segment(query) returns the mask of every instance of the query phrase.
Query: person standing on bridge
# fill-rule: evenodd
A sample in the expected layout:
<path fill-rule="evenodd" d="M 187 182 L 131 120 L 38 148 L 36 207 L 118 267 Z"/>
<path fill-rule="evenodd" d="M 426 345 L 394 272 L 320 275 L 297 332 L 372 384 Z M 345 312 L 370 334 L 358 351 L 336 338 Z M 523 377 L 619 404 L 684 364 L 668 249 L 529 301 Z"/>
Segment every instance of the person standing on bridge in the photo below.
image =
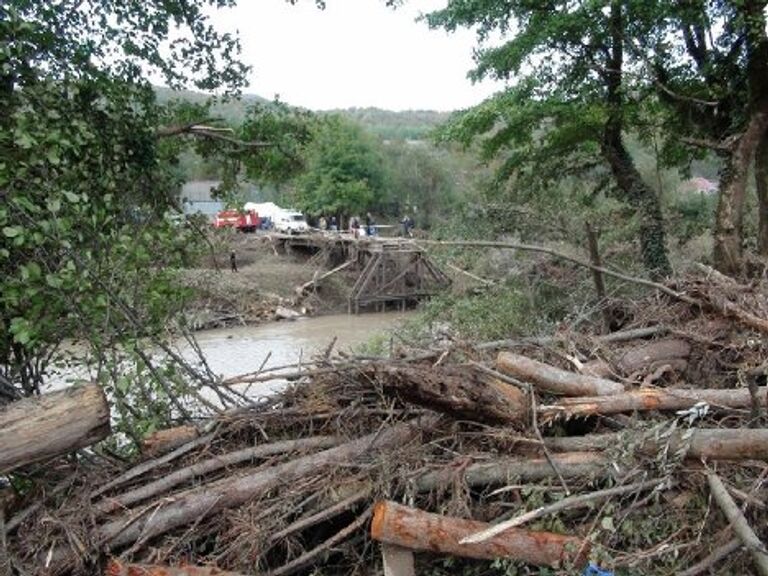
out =
<path fill-rule="evenodd" d="M 374 235 L 374 221 L 372 216 L 370 212 L 367 212 L 365 220 L 366 228 L 366 236 L 370 237 Z"/>
<path fill-rule="evenodd" d="M 404 237 L 413 237 L 412 230 L 414 225 L 413 221 L 407 213 L 401 221 L 402 227 L 402 233 Z"/>
<path fill-rule="evenodd" d="M 338 229 L 336 216 L 332 214 L 330 221 L 330 230 L 335 233 Z"/>

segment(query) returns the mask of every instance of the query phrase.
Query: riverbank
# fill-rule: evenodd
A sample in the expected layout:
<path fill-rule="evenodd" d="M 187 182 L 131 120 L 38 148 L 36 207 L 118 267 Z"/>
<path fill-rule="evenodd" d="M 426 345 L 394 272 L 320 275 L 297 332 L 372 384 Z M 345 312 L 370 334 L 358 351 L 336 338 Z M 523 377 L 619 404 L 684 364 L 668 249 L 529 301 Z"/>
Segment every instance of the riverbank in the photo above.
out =
<path fill-rule="evenodd" d="M 220 243 L 211 254 L 203 258 L 199 267 L 180 271 L 181 284 L 193 292 L 188 312 L 189 323 L 197 330 L 261 324 L 282 318 L 286 309 L 305 315 L 331 314 L 345 312 L 350 281 L 342 276 L 324 281 L 321 290 L 299 299 L 296 291 L 297 287 L 313 279 L 317 274 L 328 271 L 324 261 L 301 255 L 275 253 L 269 244 L 262 242 L 258 236 L 240 234 Z M 230 268 L 230 252 L 236 255 L 237 273 Z"/>

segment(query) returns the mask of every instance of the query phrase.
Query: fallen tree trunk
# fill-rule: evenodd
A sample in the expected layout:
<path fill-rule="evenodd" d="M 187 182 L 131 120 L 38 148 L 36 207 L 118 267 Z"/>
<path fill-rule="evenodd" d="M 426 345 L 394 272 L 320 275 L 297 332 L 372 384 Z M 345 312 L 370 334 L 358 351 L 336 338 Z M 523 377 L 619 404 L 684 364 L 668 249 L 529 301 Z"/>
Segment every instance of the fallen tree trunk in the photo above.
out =
<path fill-rule="evenodd" d="M 340 442 L 339 438 L 328 436 L 320 436 L 302 439 L 282 441 L 261 445 L 224 454 L 198 462 L 190 466 L 177 470 L 150 483 L 138 487 L 126 493 L 111 498 L 107 498 L 96 504 L 96 511 L 100 514 L 106 514 L 158 495 L 162 494 L 176 486 L 228 466 L 232 466 L 244 462 L 280 453 L 310 450 L 335 446 Z"/>
<path fill-rule="evenodd" d="M 386 393 L 394 394 L 409 402 L 451 415 L 458 418 L 484 422 L 511 424 L 525 423 L 528 412 L 529 402 L 525 394 L 515 387 L 480 373 L 472 368 L 375 365 L 363 368 L 362 372 L 380 383 Z"/>
<path fill-rule="evenodd" d="M 421 430 L 432 426 L 438 421 L 436 416 L 425 416 L 420 418 L 385 429 L 321 452 L 301 457 L 279 465 L 234 478 L 228 478 L 184 493 L 169 502 L 163 500 L 151 513 L 141 515 L 132 510 L 99 528 L 96 535 L 98 540 L 105 548 L 114 549 L 134 542 L 140 538 L 144 541 L 177 527 L 192 523 L 225 509 L 233 508 L 260 496 L 271 490 L 336 465 L 348 465 L 363 456 L 374 453 L 378 450 L 403 445 Z"/>
<path fill-rule="evenodd" d="M 33 398 L 28 398 L 9 404 L 0 410 L 0 475 L 20 467 L 66 453 L 92 444 L 106 437 L 110 431 L 110 413 L 108 403 L 101 387 L 96 384 L 87 384 Z"/>
<path fill-rule="evenodd" d="M 642 442 L 637 448 L 640 453 L 649 454 L 655 453 L 668 442 L 670 453 L 677 453 L 686 443 L 687 449 L 685 457 L 710 460 L 743 460 L 747 459 L 768 460 L 768 429 L 697 429 L 692 432 L 692 436 L 686 440 L 683 430 L 674 432 L 667 441 L 649 438 Z M 627 443 L 635 443 L 639 438 L 639 433 L 609 433 L 577 437 L 545 438 L 544 443 L 547 448 L 556 452 L 589 451 L 597 451 Z"/>
<path fill-rule="evenodd" d="M 681 339 L 666 338 L 653 341 L 626 351 L 617 362 L 617 366 L 623 374 L 629 376 L 639 371 L 650 372 L 663 365 L 668 364 L 675 370 L 682 371 L 687 367 L 687 360 L 690 355 L 691 348 L 689 343 Z"/>
<path fill-rule="evenodd" d="M 667 334 L 669 331 L 669 327 L 658 325 L 647 327 L 630 329 L 593 337 L 585 334 L 576 334 L 575 336 L 582 338 L 593 338 L 597 342 L 604 344 L 622 342 L 638 339 L 642 339 Z M 484 342 L 475 345 L 474 348 L 478 350 L 491 350 L 533 345 L 538 346 L 545 346 L 567 341 L 567 336 L 559 335 L 554 336 L 532 337 L 525 337 L 517 339 L 508 339 Z"/>
<path fill-rule="evenodd" d="M 202 567 L 187 565 L 175 567 L 171 567 L 162 565 L 154 565 L 127 563 L 123 563 L 115 559 L 109 561 L 104 573 L 107 576 L 241 576 L 239 573 L 224 571 L 214 567 Z"/>
<path fill-rule="evenodd" d="M 632 411 L 669 410 L 677 410 L 690 408 L 699 402 L 707 402 L 711 407 L 728 408 L 749 408 L 752 403 L 752 397 L 748 388 L 730 389 L 672 389 L 642 388 L 635 391 L 609 396 L 601 396 L 563 399 L 552 405 L 543 405 L 539 407 L 539 416 L 546 421 L 562 418 L 582 417 L 599 414 L 606 415 Z M 766 403 L 766 387 L 761 387 L 756 394 L 756 401 L 762 404 Z"/>
<path fill-rule="evenodd" d="M 546 458 L 500 458 L 493 461 L 472 464 L 462 469 L 452 469 L 448 467 L 426 473 L 416 480 L 415 486 L 418 491 L 430 491 L 448 485 L 457 480 L 465 482 L 470 487 L 495 485 L 506 483 L 513 479 L 523 482 L 532 482 L 548 479 L 557 478 L 557 474 L 551 463 Z M 552 454 L 552 461 L 564 478 L 590 477 L 602 473 L 609 463 L 608 459 L 598 454 L 586 452 L 577 452 L 565 454 Z"/>
<path fill-rule="evenodd" d="M 500 352 L 497 358 L 497 369 L 504 373 L 526 382 L 533 384 L 537 389 L 555 394 L 570 396 L 592 396 L 613 395 L 623 393 L 625 389 L 620 383 L 605 379 L 566 371 L 511 352 Z"/>
<path fill-rule="evenodd" d="M 507 558 L 541 566 L 548 566 L 576 564 L 589 554 L 589 542 L 578 537 L 521 529 L 510 529 L 502 536 L 496 536 L 480 543 L 459 544 L 461 540 L 471 535 L 489 528 L 491 524 L 429 513 L 388 501 L 381 501 L 376 504 L 371 525 L 371 537 L 375 540 L 409 549 L 469 558 L 484 559 Z"/>
<path fill-rule="evenodd" d="M 148 473 L 157 468 L 172 461 L 193 450 L 199 447 L 210 443 L 215 437 L 215 433 L 209 433 L 180 446 L 174 450 L 157 458 L 143 462 L 134 466 L 98 488 L 91 493 L 91 498 L 93 499 L 128 482 Z"/>

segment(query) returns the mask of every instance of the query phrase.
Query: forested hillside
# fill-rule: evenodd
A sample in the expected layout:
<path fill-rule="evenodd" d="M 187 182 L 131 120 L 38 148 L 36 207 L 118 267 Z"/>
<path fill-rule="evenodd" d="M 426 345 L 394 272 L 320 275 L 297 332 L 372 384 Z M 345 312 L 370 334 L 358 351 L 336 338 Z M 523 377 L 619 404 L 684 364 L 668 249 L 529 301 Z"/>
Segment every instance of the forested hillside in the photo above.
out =
<path fill-rule="evenodd" d="M 449 113 L 424 110 L 392 111 L 375 108 L 350 108 L 319 111 L 319 113 L 336 114 L 349 118 L 362 126 L 369 132 L 386 140 L 423 140 L 441 123 L 448 119 Z M 245 93 L 238 100 L 218 101 L 211 106 L 212 115 L 222 118 L 230 124 L 239 125 L 245 120 L 248 106 L 256 103 L 265 104 L 270 101 L 258 95 Z M 154 87 L 160 104 L 176 99 L 202 105 L 209 98 L 206 94 L 187 90 L 175 91 L 162 87 Z"/>

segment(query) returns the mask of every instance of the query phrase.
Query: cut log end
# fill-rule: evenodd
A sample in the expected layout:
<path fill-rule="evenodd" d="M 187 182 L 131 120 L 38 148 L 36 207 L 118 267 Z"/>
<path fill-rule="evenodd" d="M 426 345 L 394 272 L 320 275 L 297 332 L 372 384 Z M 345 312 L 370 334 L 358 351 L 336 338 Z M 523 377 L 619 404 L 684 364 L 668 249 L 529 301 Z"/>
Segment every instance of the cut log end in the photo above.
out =
<path fill-rule="evenodd" d="M 174 449 L 186 443 L 195 439 L 200 435 L 198 431 L 194 426 L 184 425 L 168 429 L 161 430 L 154 432 L 143 439 L 141 449 L 142 453 L 147 457 L 156 457 L 169 452 Z"/>
<path fill-rule="evenodd" d="M 6 473 L 19 467 L 60 455 L 92 444 L 106 437 L 110 432 L 110 410 L 105 394 L 99 385 L 93 383 L 74 387 L 33 398 L 29 398 L 12 403 L 0 410 L 0 473 Z"/>

